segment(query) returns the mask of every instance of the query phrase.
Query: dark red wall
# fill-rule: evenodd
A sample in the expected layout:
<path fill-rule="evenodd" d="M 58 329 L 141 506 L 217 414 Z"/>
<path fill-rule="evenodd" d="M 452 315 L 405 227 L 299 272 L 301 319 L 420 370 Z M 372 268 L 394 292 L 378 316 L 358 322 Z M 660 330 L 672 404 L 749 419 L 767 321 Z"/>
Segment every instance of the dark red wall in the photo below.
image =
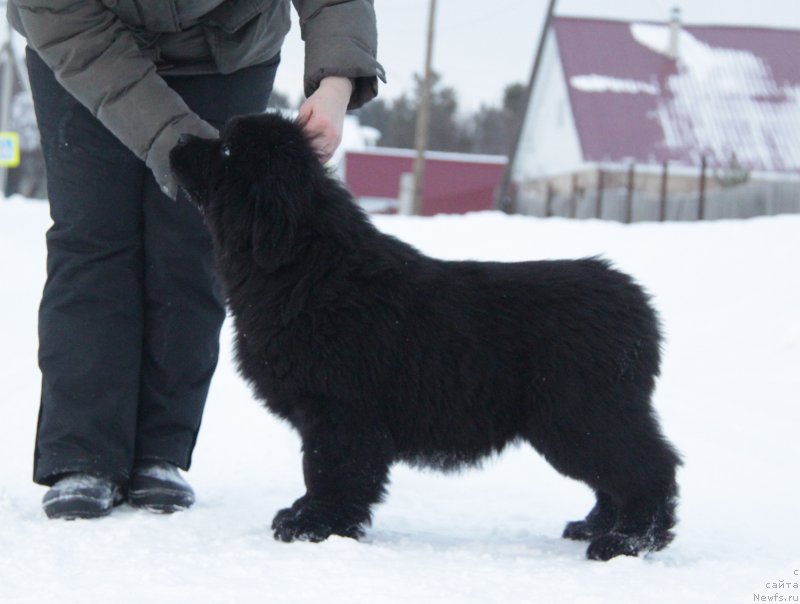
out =
<path fill-rule="evenodd" d="M 479 156 L 473 159 L 468 155 L 461 155 L 457 158 L 451 159 L 430 158 L 426 162 L 426 170 L 423 190 L 422 215 L 432 215 L 442 213 L 461 213 L 493 209 L 495 193 L 503 175 L 506 164 Z M 357 197 L 368 197 L 398 199 L 401 174 L 413 171 L 413 157 L 382 153 L 378 150 L 369 152 L 347 152 L 345 158 L 345 182 L 352 193 Z"/>

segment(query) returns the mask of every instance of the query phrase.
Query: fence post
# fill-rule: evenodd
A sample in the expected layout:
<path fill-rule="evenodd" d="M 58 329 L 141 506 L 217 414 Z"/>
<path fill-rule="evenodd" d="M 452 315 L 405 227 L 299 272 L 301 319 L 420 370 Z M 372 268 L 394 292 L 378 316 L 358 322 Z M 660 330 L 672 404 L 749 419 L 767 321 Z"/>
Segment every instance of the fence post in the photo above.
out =
<path fill-rule="evenodd" d="M 626 223 L 629 224 L 632 222 L 633 206 L 633 195 L 635 176 L 635 163 L 632 162 L 629 167 L 627 183 L 626 206 Z"/>
<path fill-rule="evenodd" d="M 598 168 L 597 189 L 597 194 L 595 208 L 595 218 L 601 219 L 602 215 L 603 191 L 605 174 L 602 168 Z"/>
<path fill-rule="evenodd" d="M 664 160 L 662 168 L 661 188 L 661 192 L 659 212 L 659 221 L 663 223 L 666 219 L 666 210 L 668 190 L 668 161 Z"/>
<path fill-rule="evenodd" d="M 545 217 L 548 218 L 553 216 L 552 210 L 552 206 L 554 191 L 552 184 L 548 182 L 546 187 L 545 208 Z"/>
<path fill-rule="evenodd" d="M 698 208 L 698 220 L 704 220 L 706 212 L 705 210 L 706 194 L 706 182 L 707 160 L 705 155 L 702 155 L 701 168 L 699 191 Z"/>
<path fill-rule="evenodd" d="M 578 175 L 576 172 L 572 177 L 572 189 L 570 199 L 570 206 L 568 210 L 568 217 L 574 219 L 576 218 L 577 212 L 578 180 Z"/>

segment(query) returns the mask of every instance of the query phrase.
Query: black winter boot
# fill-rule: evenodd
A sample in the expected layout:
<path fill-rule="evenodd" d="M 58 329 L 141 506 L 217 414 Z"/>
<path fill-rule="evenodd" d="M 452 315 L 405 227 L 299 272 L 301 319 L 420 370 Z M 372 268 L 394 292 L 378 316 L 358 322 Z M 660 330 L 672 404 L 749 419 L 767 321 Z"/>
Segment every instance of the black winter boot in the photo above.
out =
<path fill-rule="evenodd" d="M 114 506 L 122 502 L 124 498 L 118 485 L 109 478 L 85 473 L 72 473 L 64 476 L 51 487 L 44 496 L 42 503 L 45 512 L 49 518 L 70 520 L 96 518 L 108 515 Z"/>
<path fill-rule="evenodd" d="M 133 506 L 159 513 L 171 513 L 189 508 L 195 501 L 195 496 L 192 488 L 180 474 L 177 467 L 167 462 L 157 461 L 150 461 L 139 464 L 134 468 L 129 486 L 128 495 L 129 503 Z"/>

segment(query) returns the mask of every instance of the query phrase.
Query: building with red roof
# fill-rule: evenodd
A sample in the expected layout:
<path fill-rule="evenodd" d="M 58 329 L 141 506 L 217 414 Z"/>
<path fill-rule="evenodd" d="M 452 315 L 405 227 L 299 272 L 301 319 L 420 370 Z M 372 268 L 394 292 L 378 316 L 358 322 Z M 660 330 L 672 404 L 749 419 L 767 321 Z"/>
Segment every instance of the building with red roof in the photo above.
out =
<path fill-rule="evenodd" d="M 779 195 L 778 211 L 800 211 L 800 60 L 800 30 L 683 25 L 676 13 L 669 22 L 658 23 L 555 17 L 546 38 L 542 60 L 511 171 L 522 204 L 529 198 L 560 194 L 576 196 L 589 191 L 613 185 L 624 188 L 634 170 L 640 187 L 686 194 L 702 186 L 709 191 L 739 182 L 794 182 Z"/>

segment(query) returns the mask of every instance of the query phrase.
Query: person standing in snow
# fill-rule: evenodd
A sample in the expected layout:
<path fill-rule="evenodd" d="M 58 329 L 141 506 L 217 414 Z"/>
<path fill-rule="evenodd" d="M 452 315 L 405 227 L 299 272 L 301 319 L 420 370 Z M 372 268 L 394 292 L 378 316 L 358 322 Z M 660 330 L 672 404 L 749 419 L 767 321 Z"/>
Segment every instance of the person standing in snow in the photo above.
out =
<path fill-rule="evenodd" d="M 199 215 L 191 204 L 172 201 L 178 195 L 167 157 L 183 133 L 213 138 L 228 117 L 265 110 L 289 23 L 290 0 L 101 0 L 9 0 L 8 20 L 28 41 L 27 62 L 45 158 L 52 225 L 47 234 L 47 278 L 39 314 L 39 362 L 43 378 L 34 460 L 34 481 L 49 487 L 42 504 L 50 518 L 88 518 L 104 516 L 126 497 L 132 505 L 167 513 L 190 507 L 195 495 L 177 469 L 188 470 L 209 385 L 217 361 L 219 332 L 226 311 L 213 271 L 210 239 Z M 332 154 L 340 140 L 345 112 L 374 98 L 383 70 L 376 60 L 377 38 L 373 0 L 294 0 L 305 43 L 305 102 L 299 111 L 324 160 Z"/>

